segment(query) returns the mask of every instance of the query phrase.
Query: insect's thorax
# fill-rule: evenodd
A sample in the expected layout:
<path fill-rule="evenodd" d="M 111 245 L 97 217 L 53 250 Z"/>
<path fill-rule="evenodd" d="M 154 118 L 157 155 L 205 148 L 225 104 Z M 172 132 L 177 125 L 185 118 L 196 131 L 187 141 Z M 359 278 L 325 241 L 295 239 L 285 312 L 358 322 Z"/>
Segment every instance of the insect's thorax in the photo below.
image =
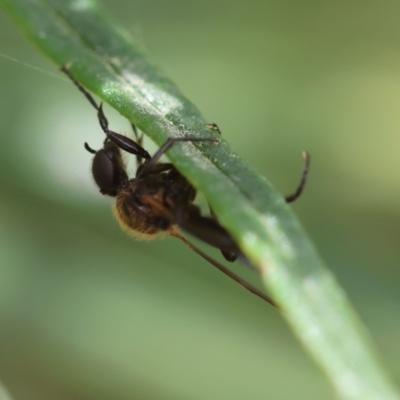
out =
<path fill-rule="evenodd" d="M 193 201 L 195 196 L 195 190 L 182 175 L 180 175 L 175 169 L 168 172 L 159 174 L 151 174 L 128 181 L 124 187 L 120 188 L 116 197 L 115 209 L 114 209 L 116 216 L 122 227 L 136 236 L 140 236 L 149 237 L 167 231 L 173 226 L 176 219 L 176 214 L 179 209 L 188 203 Z"/>

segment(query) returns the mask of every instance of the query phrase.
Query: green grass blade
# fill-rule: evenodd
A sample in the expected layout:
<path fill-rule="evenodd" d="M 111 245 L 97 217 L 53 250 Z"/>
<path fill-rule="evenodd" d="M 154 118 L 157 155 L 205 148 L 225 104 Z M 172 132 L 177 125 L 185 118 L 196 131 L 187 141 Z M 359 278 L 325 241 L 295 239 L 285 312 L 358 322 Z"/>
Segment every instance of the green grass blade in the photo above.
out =
<path fill-rule="evenodd" d="M 231 149 L 223 140 L 219 146 L 207 144 L 184 144 L 173 147 L 167 154 L 175 166 L 205 195 L 223 224 L 233 236 L 242 250 L 260 271 L 265 284 L 284 311 L 284 316 L 304 345 L 326 373 L 342 399 L 400 399 L 379 363 L 367 334 L 332 275 L 325 268 L 313 246 L 284 200 L 274 189 Z M 90 90 L 116 109 L 160 145 L 169 137 L 183 136 L 216 136 L 216 133 L 206 128 L 207 123 L 196 108 L 159 69 L 150 62 L 141 48 L 128 34 L 107 17 L 94 1 L 85 0 L 0 0 L 0 5 L 30 41 L 59 67 L 68 63 L 72 74 Z"/>
<path fill-rule="evenodd" d="M 3 385 L 0 382 L 0 400 L 12 400 L 10 395 Z"/>

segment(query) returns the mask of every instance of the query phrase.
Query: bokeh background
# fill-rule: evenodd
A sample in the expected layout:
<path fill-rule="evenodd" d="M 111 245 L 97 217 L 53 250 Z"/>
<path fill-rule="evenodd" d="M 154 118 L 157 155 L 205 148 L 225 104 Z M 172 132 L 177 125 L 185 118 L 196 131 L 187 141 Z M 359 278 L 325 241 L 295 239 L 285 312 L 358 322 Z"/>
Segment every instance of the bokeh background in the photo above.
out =
<path fill-rule="evenodd" d="M 337 397 L 322 374 L 299 345 L 278 312 L 227 279 L 176 240 L 169 238 L 148 243 L 136 242 L 122 233 L 110 214 L 110 200 L 99 195 L 90 177 L 90 155 L 82 149 L 84 140 L 97 149 L 103 138 L 92 108 L 66 79 L 25 41 L 4 15 L 0 15 L 0 52 L 56 75 L 46 75 L 0 56 L 0 379 L 16 400 L 182 399 L 186 400 L 333 399 Z M 323 2 L 312 0 L 190 0 L 101 0 L 110 13 L 144 44 L 153 58 L 210 121 L 218 123 L 228 141 L 284 194 L 296 186 L 302 166 L 301 151 L 307 149 L 312 155 L 312 168 L 305 196 L 293 206 L 321 254 L 349 296 L 376 343 L 383 363 L 400 386 L 400 5 L 397 1 Z M 129 124 L 106 106 L 113 129 L 129 133 Z M 258 277 L 238 266 L 233 267 L 255 283 Z"/>

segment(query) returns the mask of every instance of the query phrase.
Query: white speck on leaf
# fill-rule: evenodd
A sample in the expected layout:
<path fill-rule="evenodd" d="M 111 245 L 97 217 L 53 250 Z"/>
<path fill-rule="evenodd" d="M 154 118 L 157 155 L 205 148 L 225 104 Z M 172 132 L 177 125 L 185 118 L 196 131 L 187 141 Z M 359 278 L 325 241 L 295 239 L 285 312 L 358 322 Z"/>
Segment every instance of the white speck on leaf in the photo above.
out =
<path fill-rule="evenodd" d="M 276 216 L 267 214 L 262 218 L 262 222 L 266 229 L 273 242 L 281 249 L 283 255 L 290 259 L 294 258 L 294 251 L 291 243 L 281 227 L 280 228 L 279 222 Z"/>
<path fill-rule="evenodd" d="M 84 11 L 93 7 L 93 5 L 92 1 L 88 0 L 76 0 L 72 3 L 71 4 L 71 9 L 75 11 Z"/>

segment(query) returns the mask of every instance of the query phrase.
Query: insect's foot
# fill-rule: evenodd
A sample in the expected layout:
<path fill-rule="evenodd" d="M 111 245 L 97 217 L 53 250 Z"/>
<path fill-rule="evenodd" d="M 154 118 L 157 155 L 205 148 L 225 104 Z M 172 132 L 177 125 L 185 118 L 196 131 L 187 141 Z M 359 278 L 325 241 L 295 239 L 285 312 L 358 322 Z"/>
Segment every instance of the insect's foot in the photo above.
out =
<path fill-rule="evenodd" d="M 206 125 L 207 129 L 211 130 L 216 131 L 220 134 L 221 134 L 221 131 L 216 123 L 210 123 Z"/>

